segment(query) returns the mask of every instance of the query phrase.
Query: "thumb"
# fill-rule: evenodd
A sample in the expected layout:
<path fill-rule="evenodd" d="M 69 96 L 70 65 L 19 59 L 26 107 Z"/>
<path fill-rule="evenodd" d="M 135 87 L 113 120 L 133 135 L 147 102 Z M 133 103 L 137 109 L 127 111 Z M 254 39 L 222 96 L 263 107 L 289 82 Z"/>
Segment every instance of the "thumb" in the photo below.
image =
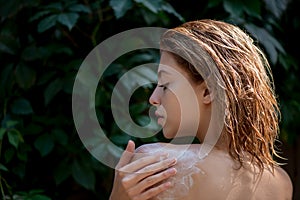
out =
<path fill-rule="evenodd" d="M 129 140 L 126 148 L 125 151 L 126 152 L 134 153 L 135 149 L 135 143 L 131 140 Z"/>
<path fill-rule="evenodd" d="M 129 140 L 125 150 L 124 151 L 117 165 L 117 169 L 122 167 L 129 163 L 131 160 L 134 154 L 135 148 L 135 143 L 131 140 Z"/>

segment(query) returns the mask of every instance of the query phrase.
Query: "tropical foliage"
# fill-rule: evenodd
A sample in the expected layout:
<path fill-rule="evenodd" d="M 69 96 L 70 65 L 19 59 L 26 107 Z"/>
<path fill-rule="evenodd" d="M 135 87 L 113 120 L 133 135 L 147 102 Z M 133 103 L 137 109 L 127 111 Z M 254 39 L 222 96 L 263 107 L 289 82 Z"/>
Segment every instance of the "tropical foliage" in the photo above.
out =
<path fill-rule="evenodd" d="M 300 112 L 300 101 L 299 58 L 299 46 L 300 18 L 298 14 L 299 2 L 283 0 L 254 0 L 250 1 L 236 0 L 183 1 L 153 0 L 54 0 L 50 1 L 30 0 L 14 0 L 8 1 L 0 0 L 0 58 L 1 62 L 0 85 L 1 126 L 0 131 L 0 186 L 2 199 L 37 199 L 41 200 L 56 199 L 107 199 L 111 188 L 113 171 L 93 158 L 83 146 L 77 134 L 72 118 L 72 90 L 75 76 L 83 60 L 95 46 L 110 36 L 128 29 L 147 26 L 174 27 L 186 21 L 204 18 L 220 19 L 236 24 L 252 35 L 268 57 L 273 70 L 276 88 L 282 109 L 281 140 L 292 147 L 299 136 Z M 96 106 L 99 120 L 111 141 L 123 148 L 130 138 L 139 144 L 159 140 L 161 136 L 142 139 L 133 137 L 123 133 L 114 122 L 110 109 L 110 96 L 115 83 L 129 68 L 143 63 L 157 62 L 159 58 L 158 52 L 150 49 L 132 55 L 130 54 L 115 61 L 107 71 L 96 96 Z M 136 91 L 131 102 L 130 111 L 132 118 L 139 124 L 147 124 L 149 120 L 147 116 L 149 106 L 145 101 L 149 96 L 152 86 L 148 85 Z M 149 75 L 144 74 L 143 79 Z M 299 191 L 294 191 L 299 195 Z"/>

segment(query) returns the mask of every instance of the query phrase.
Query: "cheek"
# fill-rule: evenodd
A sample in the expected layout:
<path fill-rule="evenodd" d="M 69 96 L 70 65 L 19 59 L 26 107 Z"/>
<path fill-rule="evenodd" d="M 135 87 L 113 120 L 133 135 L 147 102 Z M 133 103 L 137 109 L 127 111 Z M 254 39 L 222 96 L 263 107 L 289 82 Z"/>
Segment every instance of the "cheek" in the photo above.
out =
<path fill-rule="evenodd" d="M 165 137 L 169 138 L 173 138 L 176 136 L 196 136 L 198 131 L 200 120 L 200 110 L 197 97 L 193 95 L 190 95 L 183 90 L 179 90 L 176 94 L 172 93 L 165 99 L 168 99 L 164 106 L 166 110 L 167 114 L 167 119 L 164 128 L 164 133 Z"/>
<path fill-rule="evenodd" d="M 168 93 L 162 102 L 162 104 L 165 109 L 167 116 L 166 121 L 163 128 L 163 132 L 166 138 L 170 138 L 168 139 L 175 137 L 178 131 L 179 125 L 180 125 L 181 117 L 180 105 L 176 97 L 172 92 Z"/>

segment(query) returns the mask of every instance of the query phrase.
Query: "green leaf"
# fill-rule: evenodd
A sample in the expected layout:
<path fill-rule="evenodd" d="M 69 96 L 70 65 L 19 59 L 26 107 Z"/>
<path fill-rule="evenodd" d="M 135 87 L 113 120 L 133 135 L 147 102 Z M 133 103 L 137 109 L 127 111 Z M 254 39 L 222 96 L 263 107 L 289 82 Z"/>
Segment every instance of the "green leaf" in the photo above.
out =
<path fill-rule="evenodd" d="M 21 55 L 22 59 L 28 61 L 33 61 L 39 59 L 45 60 L 48 56 L 49 52 L 47 51 L 49 51 L 47 47 L 41 47 L 31 46 L 27 46 L 23 51 Z"/>
<path fill-rule="evenodd" d="M 51 133 L 57 142 L 62 145 L 66 145 L 68 142 L 68 138 L 67 134 L 62 130 L 60 129 L 56 129 L 51 132 Z"/>
<path fill-rule="evenodd" d="M 68 178 L 71 174 L 70 165 L 66 162 L 68 161 L 64 160 L 58 165 L 59 166 L 55 168 L 54 173 L 54 177 L 56 185 L 58 185 Z"/>
<path fill-rule="evenodd" d="M 64 80 L 63 87 L 63 91 L 69 94 L 72 94 L 73 90 L 75 76 L 68 76 L 70 77 L 66 77 Z"/>
<path fill-rule="evenodd" d="M 297 62 L 295 58 L 288 54 L 284 55 L 286 54 L 280 54 L 279 57 L 279 61 L 280 63 L 286 71 L 288 71 L 292 68 L 294 67 L 297 71 Z"/>
<path fill-rule="evenodd" d="M 20 99 L 15 100 L 12 105 L 12 111 L 14 114 L 25 115 L 33 113 L 33 111 L 31 105 L 29 101 L 23 98 L 18 98 Z"/>
<path fill-rule="evenodd" d="M 289 1 L 279 0 L 264 0 L 264 2 L 266 6 L 267 9 L 272 12 L 275 17 L 279 19 L 280 19 L 280 18 L 283 13 L 287 8 Z"/>
<path fill-rule="evenodd" d="M 244 9 L 249 15 L 259 18 L 261 18 L 261 1 L 259 0 L 253 0 L 249 1 L 244 1 Z"/>
<path fill-rule="evenodd" d="M 44 93 L 45 103 L 45 105 L 48 105 L 50 102 L 58 92 L 62 89 L 63 83 L 60 79 L 57 79 L 55 80 L 49 84 Z"/>
<path fill-rule="evenodd" d="M 0 170 L 4 171 L 8 171 L 8 170 L 4 165 L 0 163 Z"/>
<path fill-rule="evenodd" d="M 3 32 L 0 36 L 0 51 L 13 55 L 17 54 L 19 50 L 20 46 L 20 43 L 18 38 L 17 38 L 9 31 L 10 32 L 3 34 Z"/>
<path fill-rule="evenodd" d="M 15 153 L 15 150 L 12 148 L 7 148 L 4 153 L 4 158 L 6 163 L 10 162 L 12 159 Z"/>
<path fill-rule="evenodd" d="M 80 4 L 76 4 L 71 6 L 67 9 L 70 11 L 76 12 L 80 12 L 91 13 L 91 11 L 87 6 Z"/>
<path fill-rule="evenodd" d="M 156 82 L 156 72 L 155 72 L 151 69 L 144 67 L 146 68 L 139 68 L 133 71 L 129 74 L 123 77 L 124 81 L 124 87 L 128 90 L 126 91 L 131 91 L 131 89 L 136 87 L 137 85 L 141 86 L 141 85 L 143 86 L 148 83 L 151 82 L 153 83 Z"/>
<path fill-rule="evenodd" d="M 110 140 L 114 143 L 118 145 L 126 145 L 129 139 L 130 141 L 131 137 L 127 134 L 114 134 L 116 135 L 112 135 L 110 138 Z M 120 157 L 120 155 L 117 155 L 117 157 Z"/>
<path fill-rule="evenodd" d="M 28 126 L 25 127 L 24 132 L 26 132 L 27 135 L 34 135 L 38 134 L 42 132 L 44 128 L 40 125 L 32 121 L 29 125 L 28 123 Z"/>
<path fill-rule="evenodd" d="M 135 2 L 143 4 L 144 6 L 154 13 L 159 13 L 157 12 L 161 10 L 161 6 L 162 2 L 161 0 L 134 0 Z"/>
<path fill-rule="evenodd" d="M 15 129 L 12 129 L 8 131 L 8 139 L 9 143 L 15 147 L 16 148 L 18 148 L 18 146 L 20 142 L 24 142 L 23 138 L 20 132 Z"/>
<path fill-rule="evenodd" d="M 221 5 L 222 0 L 209 0 L 208 2 L 208 6 L 207 4 L 208 8 L 212 8 L 218 6 L 220 3 Z"/>
<path fill-rule="evenodd" d="M 26 166 L 25 166 L 24 162 L 19 162 L 17 163 L 13 166 L 12 171 L 11 169 L 9 170 L 14 172 L 13 173 L 19 177 L 19 178 L 23 179 L 25 175 L 26 170 Z"/>
<path fill-rule="evenodd" d="M 31 191 L 27 192 L 27 194 L 32 195 L 40 194 L 44 192 L 44 190 L 38 189 L 32 189 L 34 190 L 29 190 Z"/>
<path fill-rule="evenodd" d="M 2 0 L 0 2 L 1 7 L 0 5 L 0 14 L 1 18 L 5 19 L 7 17 L 11 17 L 16 14 L 21 7 L 25 5 L 24 4 L 23 1 L 19 0 L 8 1 Z"/>
<path fill-rule="evenodd" d="M 10 46 L 1 41 L 0 44 L 0 51 L 10 54 L 14 55 L 15 53 L 15 51 L 14 50 L 10 48 Z"/>
<path fill-rule="evenodd" d="M 39 22 L 38 27 L 38 32 L 41 33 L 55 26 L 57 21 L 58 16 L 55 14 L 53 15 L 48 16 Z"/>
<path fill-rule="evenodd" d="M 47 73 L 42 75 L 38 77 L 37 85 L 43 85 L 50 81 L 52 79 L 57 75 L 57 72 L 53 71 L 50 71 L 50 69 Z"/>
<path fill-rule="evenodd" d="M 59 12 L 63 10 L 64 9 L 62 3 L 60 2 L 56 2 L 58 3 L 54 3 L 44 6 L 43 8 L 46 10 L 51 10 L 53 12 Z"/>
<path fill-rule="evenodd" d="M 22 161 L 26 162 L 28 160 L 28 156 L 31 151 L 32 153 L 32 150 L 31 145 L 30 145 L 26 143 L 22 143 L 21 146 L 20 144 L 17 152 L 17 156 L 19 160 L 20 161 Z"/>
<path fill-rule="evenodd" d="M 124 16 L 127 11 L 132 8 L 133 4 L 132 5 L 132 0 L 110 0 L 109 5 L 113 8 L 114 12 L 115 15 L 117 19 L 118 19 Z"/>
<path fill-rule="evenodd" d="M 2 128 L 0 128 L 0 140 L 2 140 L 4 136 L 5 132 L 6 134 L 6 129 Z"/>
<path fill-rule="evenodd" d="M 150 54 L 149 52 L 144 52 L 146 53 L 140 53 L 130 56 L 130 58 L 128 60 L 129 63 L 135 64 L 137 65 L 146 63 L 151 62 L 155 63 L 156 59 L 155 61 L 156 57 L 155 56 Z M 121 63 L 120 65 L 122 66 Z M 120 74 L 120 71 L 119 72 Z"/>
<path fill-rule="evenodd" d="M 21 63 L 17 66 L 17 67 L 15 71 L 16 80 L 19 86 L 24 89 L 29 89 L 35 83 L 36 77 L 36 71 L 26 66 L 25 64 Z"/>
<path fill-rule="evenodd" d="M 224 0 L 223 3 L 223 4 L 225 11 L 226 11 L 232 16 L 241 16 L 243 11 L 243 5 L 242 1 L 238 0 Z"/>
<path fill-rule="evenodd" d="M 283 53 L 285 53 L 285 51 L 281 44 L 266 30 L 262 28 L 258 27 L 253 24 L 246 24 L 245 27 L 252 35 L 258 39 L 261 44 L 265 47 L 265 49 L 269 56 L 271 62 L 274 64 L 276 63 L 278 58 L 278 54 L 277 50 Z"/>
<path fill-rule="evenodd" d="M 33 17 L 29 18 L 29 22 L 35 21 L 36 20 L 42 17 L 51 13 L 51 11 L 49 10 L 45 10 L 41 11 L 35 14 Z"/>
<path fill-rule="evenodd" d="M 68 27 L 69 30 L 71 30 L 75 25 L 79 17 L 80 16 L 76 13 L 63 13 L 58 15 L 57 21 L 64 25 Z"/>
<path fill-rule="evenodd" d="M 38 194 L 36 195 L 35 195 L 32 197 L 30 197 L 30 200 L 51 200 L 51 198 L 44 195 Z"/>
<path fill-rule="evenodd" d="M 143 115 L 141 117 L 140 115 L 137 119 L 138 124 L 142 126 L 145 126 L 149 124 L 151 119 L 147 116 Z"/>
<path fill-rule="evenodd" d="M 95 177 L 94 173 L 86 164 L 82 162 L 80 164 L 76 159 L 71 166 L 72 174 L 72 175 L 76 182 L 78 183 L 87 189 L 92 190 L 94 190 L 95 182 Z"/>
<path fill-rule="evenodd" d="M 146 102 L 140 102 L 142 103 L 137 103 L 130 105 L 130 108 L 129 108 L 131 115 L 135 116 L 136 115 L 140 114 L 145 111 L 148 105 Z"/>
<path fill-rule="evenodd" d="M 63 44 L 53 43 L 52 43 L 48 45 L 47 44 L 46 49 L 49 51 L 50 55 L 56 54 L 60 55 L 61 54 L 71 55 L 73 54 L 73 50 L 69 47 Z"/>
<path fill-rule="evenodd" d="M 5 124 L 7 128 L 12 128 L 18 124 L 19 122 L 20 121 L 12 120 L 8 120 L 8 122 L 7 120 Z"/>
<path fill-rule="evenodd" d="M 39 136 L 34 143 L 35 148 L 39 151 L 42 157 L 47 155 L 52 151 L 54 147 L 54 143 L 52 137 L 48 134 L 44 134 L 40 136 Z"/>
<path fill-rule="evenodd" d="M 183 17 L 178 13 L 175 11 L 175 10 L 169 3 L 165 2 L 164 3 L 162 6 L 162 10 L 174 15 L 175 16 L 181 21 L 183 22 L 185 21 Z"/>

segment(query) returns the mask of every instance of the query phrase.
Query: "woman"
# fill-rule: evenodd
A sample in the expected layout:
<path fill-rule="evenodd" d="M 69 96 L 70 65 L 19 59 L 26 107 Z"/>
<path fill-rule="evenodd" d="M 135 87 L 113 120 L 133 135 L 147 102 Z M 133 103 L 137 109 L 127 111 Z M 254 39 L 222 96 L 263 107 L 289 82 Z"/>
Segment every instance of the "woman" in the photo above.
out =
<path fill-rule="evenodd" d="M 158 71 L 158 84 L 150 98 L 150 103 L 157 107 L 156 116 L 166 138 L 175 138 L 189 136 L 196 136 L 201 144 L 169 144 L 161 143 L 144 145 L 135 150 L 134 143 L 130 140 L 116 171 L 114 185 L 110 199 L 259 199 L 292 199 L 292 185 L 289 177 L 272 158 L 277 155 L 275 151 L 274 142 L 278 133 L 278 124 L 279 110 L 274 91 L 269 65 L 263 53 L 253 44 L 253 40 L 239 28 L 228 23 L 211 20 L 200 20 L 186 23 L 165 33 L 161 40 L 161 59 Z"/>

